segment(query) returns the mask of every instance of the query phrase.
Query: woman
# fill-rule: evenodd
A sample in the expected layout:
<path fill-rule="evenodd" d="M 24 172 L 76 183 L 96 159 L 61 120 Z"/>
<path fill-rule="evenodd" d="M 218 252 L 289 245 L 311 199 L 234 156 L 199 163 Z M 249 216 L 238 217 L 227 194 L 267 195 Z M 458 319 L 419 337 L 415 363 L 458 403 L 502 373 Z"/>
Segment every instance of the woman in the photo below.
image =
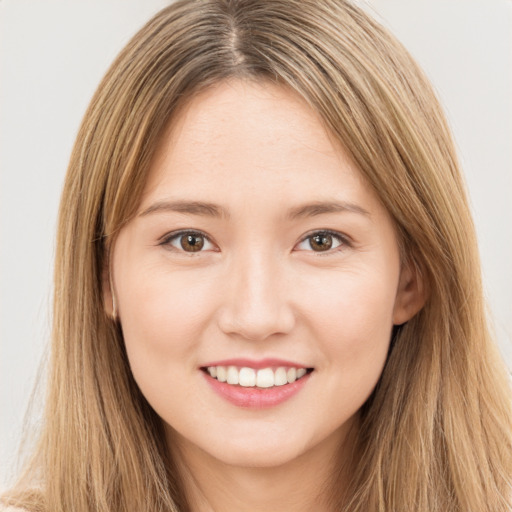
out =
<path fill-rule="evenodd" d="M 17 488 L 3 498 L 7 505 L 50 511 L 193 510 L 500 511 L 511 510 L 510 400 L 506 373 L 487 330 L 474 232 L 451 137 L 435 96 L 420 70 L 399 43 L 361 10 L 347 1 L 244 0 L 178 1 L 154 17 L 123 50 L 103 80 L 87 112 L 72 155 L 61 205 L 56 266 L 52 357 L 45 420 L 38 449 Z"/>

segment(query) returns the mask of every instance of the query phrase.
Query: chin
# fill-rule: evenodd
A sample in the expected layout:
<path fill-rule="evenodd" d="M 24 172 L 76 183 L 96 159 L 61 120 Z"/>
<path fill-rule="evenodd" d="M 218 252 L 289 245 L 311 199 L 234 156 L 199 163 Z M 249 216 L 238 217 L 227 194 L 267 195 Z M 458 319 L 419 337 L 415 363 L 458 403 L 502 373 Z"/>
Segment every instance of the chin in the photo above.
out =
<path fill-rule="evenodd" d="M 256 443 L 251 446 L 238 446 L 226 445 L 218 452 L 210 451 L 210 455 L 214 457 L 225 464 L 238 467 L 257 468 L 265 468 L 280 467 L 297 459 L 302 454 L 302 450 L 294 446 L 286 446 L 280 443 L 270 446 L 267 444 L 262 445 Z"/>
<path fill-rule="evenodd" d="M 267 468 L 278 467 L 291 462 L 301 456 L 308 448 L 307 439 L 295 439 L 291 437 L 289 431 L 276 432 L 271 429 L 264 430 L 261 425 L 257 432 L 250 432 L 241 428 L 237 433 L 227 430 L 223 430 L 222 434 L 210 436 L 184 436 L 174 430 L 169 440 L 172 446 L 176 447 L 187 458 L 186 454 L 209 458 L 230 466 L 253 468 Z"/>

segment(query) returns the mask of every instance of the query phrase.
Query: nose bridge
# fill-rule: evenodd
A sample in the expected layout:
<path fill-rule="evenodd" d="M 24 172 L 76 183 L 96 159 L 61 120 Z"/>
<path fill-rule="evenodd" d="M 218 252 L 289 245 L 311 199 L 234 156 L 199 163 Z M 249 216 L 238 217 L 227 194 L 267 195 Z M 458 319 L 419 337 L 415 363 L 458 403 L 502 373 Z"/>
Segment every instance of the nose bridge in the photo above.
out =
<path fill-rule="evenodd" d="M 252 248 L 238 255 L 229 271 L 227 291 L 221 318 L 221 328 L 228 333 L 236 333 L 245 338 L 255 340 L 267 338 L 273 334 L 289 332 L 293 326 L 294 320 L 290 302 L 289 289 L 285 286 L 286 278 L 283 262 L 269 250 Z"/>

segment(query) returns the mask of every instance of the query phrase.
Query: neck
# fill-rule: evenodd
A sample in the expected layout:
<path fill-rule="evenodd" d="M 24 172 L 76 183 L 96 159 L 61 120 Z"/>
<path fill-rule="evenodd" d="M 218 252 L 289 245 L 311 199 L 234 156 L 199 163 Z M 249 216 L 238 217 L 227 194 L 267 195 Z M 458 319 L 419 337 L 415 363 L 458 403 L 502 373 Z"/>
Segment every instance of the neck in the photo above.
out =
<path fill-rule="evenodd" d="M 311 450 L 279 466 L 265 467 L 246 467 L 227 464 L 211 456 L 198 447 L 189 443 L 181 438 L 174 432 L 172 436 L 173 458 L 178 461 L 178 466 L 190 512 L 278 512 L 304 512 L 314 510 L 318 512 L 330 512 L 338 508 L 332 503 L 331 496 L 338 495 L 346 480 L 345 476 L 349 469 L 347 465 L 340 471 L 340 460 L 350 460 L 352 452 L 351 436 L 343 436 L 338 432 Z"/>

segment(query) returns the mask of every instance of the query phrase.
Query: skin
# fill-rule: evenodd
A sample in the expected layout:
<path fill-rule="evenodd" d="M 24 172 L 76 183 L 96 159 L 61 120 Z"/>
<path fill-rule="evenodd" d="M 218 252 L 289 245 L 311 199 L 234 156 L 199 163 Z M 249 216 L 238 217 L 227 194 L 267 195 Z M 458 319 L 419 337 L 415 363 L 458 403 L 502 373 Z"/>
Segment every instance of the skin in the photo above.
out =
<path fill-rule="evenodd" d="M 177 117 L 163 139 L 150 173 L 137 216 L 121 230 L 113 251 L 111 285 L 105 285 L 106 304 L 111 304 L 113 289 L 132 372 L 142 392 L 164 422 L 174 457 L 178 459 L 193 511 L 328 510 L 328 504 L 319 497 L 336 470 L 335 453 L 347 460 L 352 448 L 348 431 L 357 429 L 358 411 L 374 389 L 385 363 L 393 325 L 407 321 L 422 306 L 421 284 L 410 268 L 402 265 L 393 221 L 345 152 L 326 132 L 316 114 L 289 89 L 264 83 L 234 81 L 221 83 L 193 98 Z M 206 363 L 230 358 L 278 358 L 298 362 L 314 370 L 299 394 L 273 408 L 255 410 L 234 406 L 211 390 L 201 369 Z M 203 250 L 188 253 L 173 232 L 185 229 L 202 232 Z M 174 201 L 210 203 L 223 211 L 216 216 L 204 211 L 177 211 L 161 205 Z M 291 218 L 289 213 L 311 203 L 343 204 L 339 211 L 302 210 L 302 214 Z M 333 246 L 325 251 L 311 244 L 313 235 L 324 229 L 340 234 L 326 240 Z"/>

